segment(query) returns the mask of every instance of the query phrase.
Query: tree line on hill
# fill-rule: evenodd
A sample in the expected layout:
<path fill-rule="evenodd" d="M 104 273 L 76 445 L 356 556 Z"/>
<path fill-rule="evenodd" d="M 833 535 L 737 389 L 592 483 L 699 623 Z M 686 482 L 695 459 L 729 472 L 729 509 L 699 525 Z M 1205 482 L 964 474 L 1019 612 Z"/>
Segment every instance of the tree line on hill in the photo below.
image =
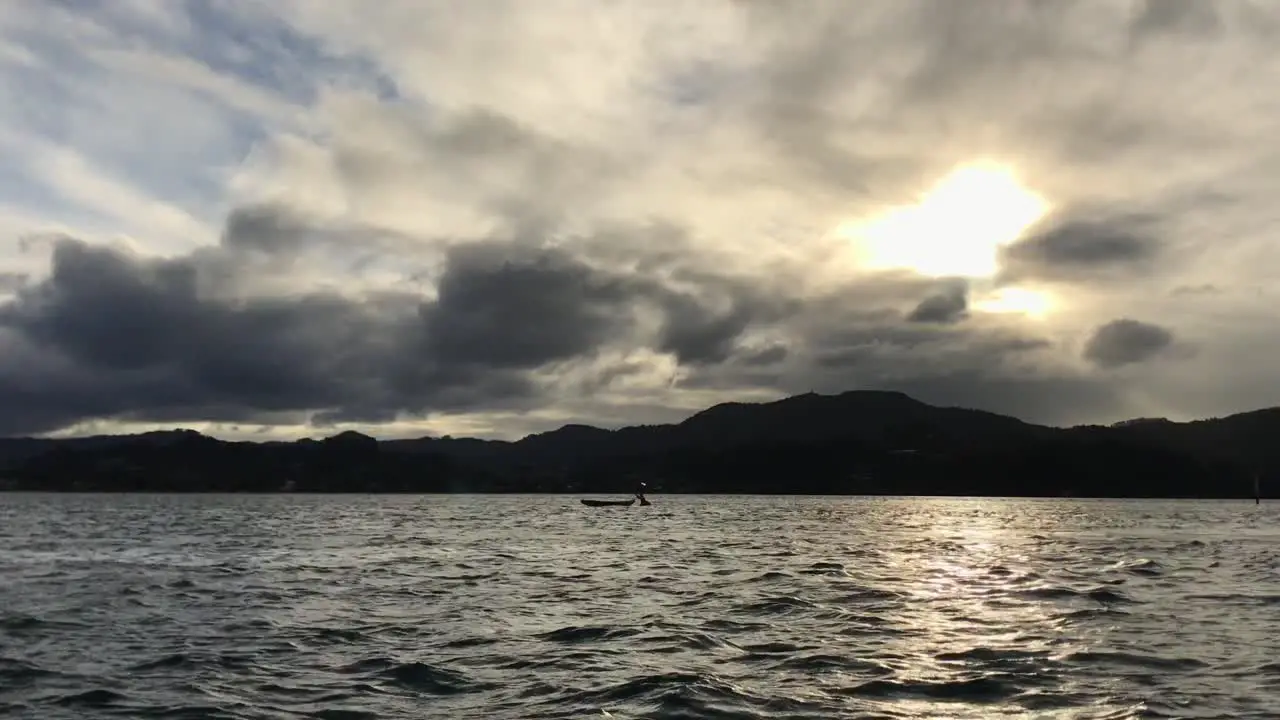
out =
<path fill-rule="evenodd" d="M 604 430 L 575 424 L 513 442 L 444 438 L 381 441 L 355 432 L 293 442 L 228 442 L 187 430 L 70 439 L 0 438 L 0 488 L 31 491 L 426 493 L 448 492 L 629 493 L 643 480 L 651 493 L 709 493 L 1238 498 L 1253 497 L 1255 475 L 1265 479 L 1280 469 L 1280 451 L 1273 440 L 1280 429 L 1280 410 L 1268 410 L 1188 423 L 1143 419 L 1106 426 L 1051 428 L 983 411 L 930 406 L 899 393 L 859 391 L 830 396 L 807 394 L 770 403 L 717 405 L 676 424 Z"/>

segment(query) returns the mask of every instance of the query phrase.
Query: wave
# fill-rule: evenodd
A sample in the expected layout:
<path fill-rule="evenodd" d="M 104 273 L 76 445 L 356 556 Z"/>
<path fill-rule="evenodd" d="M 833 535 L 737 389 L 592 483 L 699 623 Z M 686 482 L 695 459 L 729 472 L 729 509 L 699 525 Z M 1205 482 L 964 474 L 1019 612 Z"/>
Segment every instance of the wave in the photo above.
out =
<path fill-rule="evenodd" d="M 105 707 L 126 701 L 127 697 L 119 692 L 99 688 L 62 695 L 52 700 L 56 704 L 66 706 L 97 708 Z"/>
<path fill-rule="evenodd" d="M 571 643 L 592 642 L 630 637 L 641 634 L 641 630 L 629 627 L 578 626 L 569 626 L 538 635 L 539 638 L 547 641 L 559 643 Z"/>
<path fill-rule="evenodd" d="M 165 669 L 192 668 L 202 664 L 190 655 L 185 653 L 175 653 L 150 660 L 141 662 L 130 667 L 130 672 L 148 672 L 154 670 Z"/>
<path fill-rule="evenodd" d="M 1109 606 L 1078 609 L 1053 616 L 1057 622 L 1065 624 L 1086 624 L 1098 620 L 1104 620 L 1131 617 L 1129 612 Z"/>
<path fill-rule="evenodd" d="M 38 632 L 45 629 L 56 628 L 69 628 L 84 627 L 83 623 L 78 621 L 63 619 L 52 620 L 32 615 L 19 614 L 15 615 L 6 615 L 0 619 L 0 632 L 15 634 L 30 632 Z"/>
<path fill-rule="evenodd" d="M 805 654 L 783 659 L 772 666 L 772 670 L 795 671 L 807 673 L 831 672 L 846 673 L 855 673 L 859 675 L 891 675 L 895 671 L 889 666 L 880 662 L 855 658 L 845 655 L 826 653 Z"/>
<path fill-rule="evenodd" d="M 977 647 L 962 651 L 944 652 L 935 655 L 935 659 L 944 662 L 1002 662 L 1012 660 L 1020 660 L 1042 658 L 1048 655 L 1047 651 L 1033 650 L 999 649 L 987 647 Z"/>
<path fill-rule="evenodd" d="M 804 569 L 799 571 L 803 574 L 814 575 L 837 575 L 842 576 L 847 574 L 844 564 L 833 562 L 814 562 Z"/>
<path fill-rule="evenodd" d="M 794 581 L 795 576 L 790 573 L 785 571 L 771 570 L 751 578 L 748 582 L 755 583 L 780 582 L 789 582 Z"/>
<path fill-rule="evenodd" d="M 375 679 L 402 688 L 435 695 L 449 695 L 482 691 L 490 686 L 470 679 L 462 672 L 424 662 L 399 662 L 380 657 L 362 660 L 343 667 L 339 671 L 345 674 L 359 675 L 369 679 Z"/>
<path fill-rule="evenodd" d="M 659 717 L 684 718 L 726 718 L 801 717 L 806 713 L 818 713 L 827 708 L 820 702 L 790 697 L 782 692 L 759 693 L 710 673 L 673 672 L 647 675 L 599 688 L 574 692 L 555 701 L 591 710 L 598 714 L 616 704 L 645 705 L 653 708 Z"/>
<path fill-rule="evenodd" d="M 0 687 L 13 688 L 31 684 L 39 680 L 62 674 L 44 668 L 30 661 L 5 657 L 0 657 Z"/>
<path fill-rule="evenodd" d="M 1138 602 L 1121 591 L 1106 587 L 1099 587 L 1083 590 L 1062 586 L 1046 586 L 1034 588 L 1010 591 L 1009 595 L 1026 599 L 1049 600 L 1074 599 L 1088 599 L 1105 605 L 1122 604 L 1133 604 Z"/>
<path fill-rule="evenodd" d="M 855 604 L 902 601 L 906 600 L 909 596 L 904 593 L 896 591 L 849 584 L 839 586 L 840 595 L 836 597 L 834 601 L 841 604 Z"/>
<path fill-rule="evenodd" d="M 772 625 L 764 622 L 733 620 L 722 618 L 714 618 L 703 623 L 702 627 L 708 630 L 727 632 L 742 633 L 757 631 L 771 627 Z"/>
<path fill-rule="evenodd" d="M 446 648 L 454 648 L 458 649 L 479 647 L 501 643 L 499 638 L 491 636 L 482 636 L 480 637 L 470 637 L 456 638 L 445 642 L 441 645 Z"/>
<path fill-rule="evenodd" d="M 308 716 L 317 720 L 378 720 L 381 716 L 377 713 L 370 711 L 346 709 L 322 709 L 309 714 Z"/>
<path fill-rule="evenodd" d="M 1131 574 L 1150 577 L 1164 575 L 1166 572 L 1165 567 L 1156 561 L 1148 559 L 1142 559 L 1129 562 L 1123 562 L 1119 565 L 1118 569 Z"/>
<path fill-rule="evenodd" d="M 1080 651 L 1066 654 L 1059 659 L 1069 663 L 1117 665 L 1165 670 L 1182 670 L 1206 667 L 1206 662 L 1192 658 L 1172 658 L 1154 655 L 1144 655 L 1130 652 L 1108 651 Z"/>
<path fill-rule="evenodd" d="M 935 681 L 908 681 L 885 679 L 877 679 L 843 690 L 846 694 L 866 697 L 889 698 L 917 698 L 946 701 L 981 702 L 989 703 L 1012 698 L 1022 691 L 1017 684 L 993 677 L 979 677 L 961 680 Z"/>
<path fill-rule="evenodd" d="M 36 563 L 0 566 L 5 605 L 0 611 L 0 713 L 16 717 L 83 717 L 361 720 L 442 717 L 548 720 L 588 717 L 777 720 L 781 718 L 998 716 L 1271 718 L 1268 694 L 1280 689 L 1280 663 L 1257 644 L 1270 629 L 1278 602 L 1272 525 L 1235 526 L 1238 509 L 1204 510 L 1215 522 L 1155 525 L 1125 504 L 1080 505 L 1050 501 L 1016 506 L 993 500 L 979 504 L 918 499 L 869 502 L 866 514 L 819 520 L 794 510 L 828 501 L 672 498 L 698 510 L 622 523 L 557 510 L 560 499 L 536 497 L 343 498 L 260 498 L 228 512 L 225 498 L 104 499 L 80 500 L 85 518 L 26 533 L 67 554 L 146 552 L 164 562 L 122 567 L 87 562 L 59 575 Z M 176 549 L 171 532 L 199 538 Z"/>
<path fill-rule="evenodd" d="M 750 615 L 771 615 L 786 614 L 802 610 L 814 609 L 819 606 L 815 602 L 794 596 L 773 596 L 745 603 L 738 607 L 739 612 Z"/>

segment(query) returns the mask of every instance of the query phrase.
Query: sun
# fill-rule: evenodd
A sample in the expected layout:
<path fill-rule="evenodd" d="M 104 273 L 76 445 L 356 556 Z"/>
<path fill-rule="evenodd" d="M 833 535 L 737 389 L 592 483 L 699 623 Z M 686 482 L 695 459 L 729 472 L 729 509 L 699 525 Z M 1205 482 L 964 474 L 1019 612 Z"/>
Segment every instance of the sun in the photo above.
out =
<path fill-rule="evenodd" d="M 894 207 L 875 217 L 842 225 L 838 233 L 853 243 L 859 265 L 873 270 L 904 269 L 926 276 L 983 278 L 995 275 L 998 270 L 998 249 L 1013 242 L 1050 211 L 1049 202 L 1024 186 L 1011 168 L 994 162 L 981 162 L 959 166 L 922 194 L 916 204 Z"/>
<path fill-rule="evenodd" d="M 988 313 L 1010 313 L 1024 315 L 1040 319 L 1054 309 L 1055 304 L 1053 298 L 1045 292 L 1025 288 L 1008 287 L 998 289 L 988 295 L 973 302 L 972 309 Z"/>

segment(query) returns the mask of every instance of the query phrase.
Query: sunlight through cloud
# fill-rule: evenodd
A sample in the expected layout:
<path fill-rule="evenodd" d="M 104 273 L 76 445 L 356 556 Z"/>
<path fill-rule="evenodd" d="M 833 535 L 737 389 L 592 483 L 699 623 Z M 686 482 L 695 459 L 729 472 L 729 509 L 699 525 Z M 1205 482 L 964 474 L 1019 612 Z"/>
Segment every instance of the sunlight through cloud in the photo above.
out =
<path fill-rule="evenodd" d="M 1048 293 L 1032 289 L 1010 287 L 998 289 L 988 296 L 973 303 L 973 308 L 978 311 L 992 313 L 1021 314 L 1040 319 L 1054 309 L 1054 302 Z"/>
<path fill-rule="evenodd" d="M 1012 169 L 993 163 L 975 163 L 958 167 L 923 194 L 917 204 L 895 207 L 869 221 L 846 224 L 839 232 L 855 244 L 863 267 L 876 270 L 904 269 L 928 276 L 990 277 L 998 271 L 998 249 L 1015 241 L 1032 225 L 1044 217 L 1050 208 L 1048 202 L 1021 184 Z"/>

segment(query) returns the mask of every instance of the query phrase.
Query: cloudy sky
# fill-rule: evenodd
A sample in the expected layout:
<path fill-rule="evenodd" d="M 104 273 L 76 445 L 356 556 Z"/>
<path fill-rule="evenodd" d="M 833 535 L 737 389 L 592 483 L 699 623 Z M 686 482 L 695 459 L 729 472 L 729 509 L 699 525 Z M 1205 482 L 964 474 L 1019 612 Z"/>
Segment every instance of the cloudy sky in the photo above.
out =
<path fill-rule="evenodd" d="M 1280 3 L 1257 0 L 1003 0 L 933 1 L 401 0 L 0 0 L 0 435 L 115 432 L 184 425 L 222 436 L 314 436 L 351 428 L 386 437 L 429 433 L 510 437 L 578 421 L 609 426 L 677 420 L 714 402 L 865 388 L 896 388 L 931 403 L 978 407 L 1055 425 L 1139 417 L 1199 418 L 1280 404 L 1277 214 L 1280 210 Z"/>

